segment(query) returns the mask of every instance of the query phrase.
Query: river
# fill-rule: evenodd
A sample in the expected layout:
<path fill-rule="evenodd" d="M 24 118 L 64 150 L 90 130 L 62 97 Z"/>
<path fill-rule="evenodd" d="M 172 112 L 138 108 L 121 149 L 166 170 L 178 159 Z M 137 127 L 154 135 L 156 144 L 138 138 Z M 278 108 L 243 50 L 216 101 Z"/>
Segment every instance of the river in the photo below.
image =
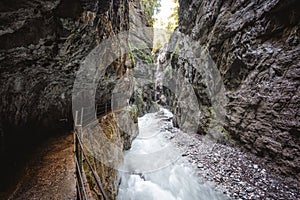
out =
<path fill-rule="evenodd" d="M 124 158 L 119 174 L 121 182 L 117 199 L 120 200 L 218 200 L 225 199 L 222 195 L 215 191 L 209 184 L 204 182 L 194 173 L 193 169 L 185 159 L 179 149 L 169 140 L 164 137 L 164 133 L 169 130 L 162 128 L 165 122 L 172 119 L 172 113 L 165 109 L 161 109 L 159 112 L 147 114 L 140 118 L 139 119 L 139 136 L 133 141 L 131 149 L 126 152 Z"/>

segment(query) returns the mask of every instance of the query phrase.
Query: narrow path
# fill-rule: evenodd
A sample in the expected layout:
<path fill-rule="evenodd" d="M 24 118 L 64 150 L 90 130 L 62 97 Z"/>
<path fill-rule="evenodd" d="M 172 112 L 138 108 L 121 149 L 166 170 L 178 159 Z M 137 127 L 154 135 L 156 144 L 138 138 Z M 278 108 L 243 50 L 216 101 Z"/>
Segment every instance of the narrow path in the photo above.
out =
<path fill-rule="evenodd" d="M 56 137 L 51 139 L 35 151 L 35 152 L 31 159 L 28 163 L 26 167 L 25 173 L 17 185 L 15 190 L 9 199 L 31 199 L 29 200 L 38 199 L 52 200 L 63 199 L 75 199 L 76 193 L 76 182 L 74 174 L 75 172 L 75 167 L 73 153 L 73 138 L 72 134 L 68 134 L 70 135 L 65 135 Z"/>

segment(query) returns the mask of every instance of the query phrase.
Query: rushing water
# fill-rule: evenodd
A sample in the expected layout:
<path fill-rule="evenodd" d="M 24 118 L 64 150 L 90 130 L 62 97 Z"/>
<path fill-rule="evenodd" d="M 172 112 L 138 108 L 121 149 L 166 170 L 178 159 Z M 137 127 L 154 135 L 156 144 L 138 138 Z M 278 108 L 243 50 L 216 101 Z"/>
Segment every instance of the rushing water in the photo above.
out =
<path fill-rule="evenodd" d="M 208 185 L 202 182 L 199 179 L 185 161 L 176 149 L 163 135 L 165 130 L 161 128 L 165 120 L 170 118 L 172 114 L 163 108 L 160 112 L 147 114 L 139 119 L 139 123 L 140 135 L 132 142 L 132 147 L 125 155 L 123 165 L 120 172 L 121 182 L 117 199 L 120 200 L 204 200 L 225 199 L 218 194 Z"/>

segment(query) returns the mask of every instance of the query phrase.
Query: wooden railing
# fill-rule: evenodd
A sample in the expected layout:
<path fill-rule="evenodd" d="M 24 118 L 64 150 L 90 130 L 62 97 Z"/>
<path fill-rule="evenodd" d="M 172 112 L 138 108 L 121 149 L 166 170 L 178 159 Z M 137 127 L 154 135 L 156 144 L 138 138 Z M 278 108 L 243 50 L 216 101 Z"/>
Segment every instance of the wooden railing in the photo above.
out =
<path fill-rule="evenodd" d="M 91 196 L 88 182 L 87 182 L 83 166 L 84 161 L 87 167 L 91 172 L 93 180 L 94 179 L 96 187 L 100 191 L 101 195 L 99 199 L 109 200 L 108 199 L 102 186 L 101 181 L 96 171 L 93 167 L 86 154 L 82 140 L 83 138 L 83 129 L 94 123 L 99 123 L 98 120 L 101 116 L 107 115 L 111 110 L 111 104 L 106 104 L 101 105 L 86 107 L 82 107 L 80 111 L 75 111 L 74 128 L 74 145 L 75 159 L 76 169 L 77 191 L 77 199 L 82 200 L 80 199 L 86 200 L 90 199 Z M 117 101 L 113 101 L 112 103 L 114 107 L 114 111 L 117 112 L 124 109 L 127 105 L 127 102 L 124 102 L 124 92 L 120 92 L 116 93 L 113 93 L 112 97 Z M 123 101 L 119 101 L 121 98 Z"/>
<path fill-rule="evenodd" d="M 83 165 L 84 162 L 87 163 L 88 168 L 91 172 L 93 180 L 94 179 L 96 187 L 100 191 L 101 195 L 100 199 L 108 200 L 107 196 L 102 186 L 101 181 L 96 171 L 93 167 L 84 149 L 82 141 L 83 135 L 83 125 L 88 123 L 87 122 L 86 120 L 85 124 L 83 120 L 84 114 L 84 108 L 82 108 L 80 112 L 80 120 L 79 124 L 78 125 L 78 120 L 79 112 L 77 111 L 76 110 L 75 117 L 74 139 L 74 145 L 75 159 L 76 169 L 77 191 L 77 199 L 82 200 L 86 200 L 90 199 L 91 196 L 89 186 L 85 177 L 85 175 Z M 91 121 L 96 119 L 98 117 L 94 116 L 94 118 L 90 118 Z"/>

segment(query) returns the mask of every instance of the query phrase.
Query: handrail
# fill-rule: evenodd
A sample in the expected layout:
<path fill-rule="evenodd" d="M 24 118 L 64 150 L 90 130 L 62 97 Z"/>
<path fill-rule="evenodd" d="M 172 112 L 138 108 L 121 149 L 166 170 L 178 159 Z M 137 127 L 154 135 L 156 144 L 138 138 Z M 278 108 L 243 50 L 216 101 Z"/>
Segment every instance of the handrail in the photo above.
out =
<path fill-rule="evenodd" d="M 89 168 L 96 183 L 97 188 L 99 189 L 104 200 L 108 200 L 108 199 L 103 188 L 96 172 L 93 168 L 84 150 L 83 145 L 81 140 L 82 134 L 83 118 L 83 114 L 84 108 L 81 109 L 80 118 L 80 124 L 78 124 L 78 111 L 76 111 L 75 116 L 74 141 L 75 161 L 76 167 L 77 187 L 78 191 L 77 192 L 77 198 L 80 199 L 88 200 L 89 198 L 87 194 L 87 191 L 84 185 L 84 182 L 82 174 L 83 174 L 83 156 Z M 95 115 L 94 118 L 96 117 Z"/>
<path fill-rule="evenodd" d="M 109 104 L 106 104 L 101 106 L 97 105 L 96 107 L 96 111 L 95 113 L 93 109 L 91 112 L 83 112 L 89 109 L 87 108 L 92 108 L 92 106 L 88 107 L 82 107 L 81 112 L 81 126 L 84 127 L 88 126 L 90 124 L 95 121 L 101 116 L 107 115 L 111 110 L 111 106 L 110 108 Z M 124 107 L 120 106 L 122 107 L 118 109 L 114 109 L 114 111 L 118 111 L 123 109 Z M 105 108 L 105 110 L 99 109 L 97 108 Z"/>
<path fill-rule="evenodd" d="M 77 172 L 76 175 L 78 174 L 80 181 L 80 185 L 81 185 L 84 197 L 84 199 L 88 200 L 86 199 L 88 199 L 87 193 L 86 195 L 86 190 L 84 184 L 84 182 L 82 176 L 82 172 L 81 172 L 77 157 L 75 155 L 75 160 L 76 168 Z M 79 183 L 77 180 L 78 188 L 80 188 Z M 80 198 L 78 199 L 82 199 L 81 198 L 81 195 L 78 195 Z"/>
<path fill-rule="evenodd" d="M 78 119 L 79 115 L 79 111 L 75 111 L 74 136 L 74 141 L 75 163 L 76 167 L 77 187 L 77 199 L 82 200 L 80 199 L 89 200 L 88 192 L 89 190 L 87 183 L 85 187 L 84 177 L 86 177 L 82 175 L 84 174 L 83 167 L 83 157 L 88 166 L 96 183 L 96 185 L 100 192 L 104 200 L 109 200 L 103 188 L 97 172 L 93 169 L 92 165 L 85 152 L 83 146 L 81 139 L 82 139 L 82 129 L 87 126 L 98 120 L 99 116 L 107 115 L 107 113 L 111 111 L 112 108 L 110 104 L 106 103 L 104 104 L 96 105 L 96 112 L 94 111 L 95 105 L 90 106 L 86 107 L 81 107 L 80 114 L 80 119 Z M 113 93 L 114 94 L 123 94 L 123 92 Z"/>
<path fill-rule="evenodd" d="M 88 166 L 91 171 L 96 182 L 96 184 L 102 195 L 104 199 L 105 200 L 107 200 L 108 199 L 105 193 L 97 174 L 93 168 L 89 160 L 84 151 L 82 143 L 77 133 L 77 131 L 75 131 L 75 132 L 78 142 L 79 145 L 86 162 L 87 162 Z"/>

